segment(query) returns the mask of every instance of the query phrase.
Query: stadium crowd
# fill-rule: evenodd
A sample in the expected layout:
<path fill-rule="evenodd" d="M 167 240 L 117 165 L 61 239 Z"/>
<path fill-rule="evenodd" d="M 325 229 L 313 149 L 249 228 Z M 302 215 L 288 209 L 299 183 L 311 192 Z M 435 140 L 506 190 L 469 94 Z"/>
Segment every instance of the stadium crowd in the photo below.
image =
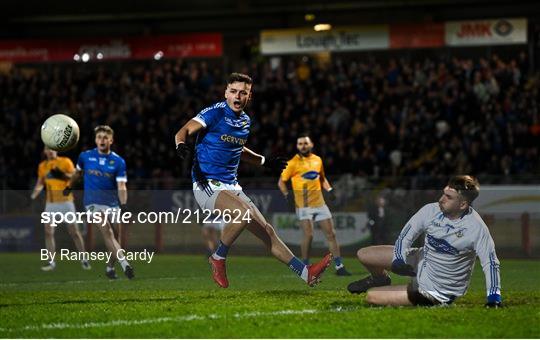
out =
<path fill-rule="evenodd" d="M 345 61 L 338 56 L 329 64 L 321 64 L 305 58 L 256 60 L 241 70 L 255 78 L 252 106 L 252 129 L 247 146 L 263 154 L 294 155 L 297 134 L 309 132 L 316 145 L 314 151 L 324 159 L 326 172 L 330 175 L 348 173 L 364 176 L 413 176 L 417 178 L 468 173 L 476 175 L 525 175 L 539 172 L 540 121 L 538 111 L 540 81 L 529 72 L 527 56 L 523 53 L 514 59 L 503 60 L 495 54 L 486 59 L 391 59 L 387 62 L 359 58 Z M 175 131 L 201 109 L 223 98 L 225 71 L 221 60 L 166 60 L 158 62 L 29 66 L 15 66 L 7 74 L 0 74 L 0 146 L 0 176 L 9 188 L 26 189 L 34 182 L 42 148 L 39 129 L 46 116 L 56 113 L 70 113 L 80 124 L 81 138 L 77 149 L 67 153 L 75 162 L 79 151 L 93 147 L 93 127 L 99 124 L 109 124 L 114 128 L 116 144 L 112 148 L 126 159 L 129 179 L 156 178 L 173 183 L 176 178 L 188 178 L 190 164 L 182 164 L 176 157 L 173 138 Z M 240 176 L 264 175 L 264 170 L 241 166 Z"/>

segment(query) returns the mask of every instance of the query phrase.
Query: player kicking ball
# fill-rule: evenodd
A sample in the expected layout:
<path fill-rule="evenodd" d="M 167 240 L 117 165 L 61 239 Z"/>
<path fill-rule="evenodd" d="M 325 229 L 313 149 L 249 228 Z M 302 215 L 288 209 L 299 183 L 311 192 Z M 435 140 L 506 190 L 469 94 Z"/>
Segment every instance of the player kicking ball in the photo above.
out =
<path fill-rule="evenodd" d="M 286 160 L 279 158 L 266 158 L 252 151 L 245 146 L 250 130 L 251 120 L 244 110 L 251 98 L 252 79 L 245 74 L 234 73 L 229 76 L 225 93 L 225 101 L 217 103 L 203 110 L 195 117 L 186 123 L 175 135 L 176 149 L 180 158 L 185 159 L 190 149 L 186 143 L 187 136 L 197 134 L 192 172 L 193 188 L 195 198 L 202 211 L 219 211 L 224 219 L 227 214 L 243 217 L 227 224 L 223 229 L 218 247 L 209 258 L 212 269 L 214 281 L 221 287 L 225 288 L 230 285 L 226 274 L 226 259 L 229 249 L 245 228 L 262 240 L 272 254 L 311 286 L 319 282 L 320 277 L 331 261 L 332 255 L 328 254 L 318 263 L 308 266 L 295 256 L 277 235 L 272 225 L 268 223 L 255 205 L 243 192 L 237 180 L 237 171 L 240 160 L 255 165 L 264 166 L 280 173 L 286 165 Z"/>
<path fill-rule="evenodd" d="M 292 188 L 297 217 L 304 233 L 304 237 L 301 246 L 301 252 L 304 262 L 308 265 L 313 237 L 314 227 L 314 223 L 318 223 L 324 233 L 329 245 L 330 250 L 334 257 L 336 273 L 339 276 L 350 276 L 343 263 L 340 254 L 340 248 L 336 238 L 336 232 L 333 224 L 332 215 L 326 203 L 322 194 L 322 188 L 331 195 L 335 197 L 333 190 L 325 175 L 322 159 L 318 156 L 312 153 L 314 145 L 311 139 L 308 135 L 302 135 L 297 140 L 297 146 L 298 154 L 288 161 L 287 167 L 283 171 L 278 182 L 278 186 L 287 201 L 291 201 L 286 184 L 290 179 L 292 183 Z"/>
<path fill-rule="evenodd" d="M 360 249 L 357 254 L 360 261 L 372 275 L 348 285 L 348 290 L 352 293 L 367 293 L 366 301 L 371 304 L 392 306 L 409 305 L 417 305 L 428 306 L 450 304 L 457 298 L 465 294 L 469 285 L 476 256 L 478 256 L 485 276 L 487 297 L 486 307 L 501 307 L 500 268 L 493 241 L 487 226 L 471 205 L 479 194 L 479 182 L 471 176 L 456 176 L 451 178 L 438 202 L 425 205 L 409 220 L 401 232 L 394 246 L 389 245 L 375 246 Z M 411 276 L 412 280 L 408 286 L 402 285 L 390 286 L 391 282 L 387 272 L 390 270 L 398 275 Z M 422 234 L 426 234 L 423 248 L 411 248 L 412 243 Z"/>
<path fill-rule="evenodd" d="M 77 170 L 71 180 L 70 186 L 64 190 L 65 195 L 69 193 L 74 183 L 83 175 L 84 185 L 84 205 L 87 212 L 101 214 L 102 218 L 112 211 L 117 211 L 121 205 L 125 208 L 127 201 L 127 191 L 126 184 L 127 180 L 126 167 L 124 159 L 111 150 L 114 133 L 113 129 L 106 125 L 101 125 L 94 128 L 96 148 L 82 152 L 79 156 L 76 168 Z M 135 275 L 132 267 L 128 262 L 122 249 L 114 234 L 113 228 L 110 221 L 106 221 L 102 224 L 96 224 L 103 237 L 107 250 L 113 254 L 111 262 L 107 263 L 105 275 L 110 279 L 117 279 L 114 263 L 118 260 L 126 276 L 131 280 Z"/>

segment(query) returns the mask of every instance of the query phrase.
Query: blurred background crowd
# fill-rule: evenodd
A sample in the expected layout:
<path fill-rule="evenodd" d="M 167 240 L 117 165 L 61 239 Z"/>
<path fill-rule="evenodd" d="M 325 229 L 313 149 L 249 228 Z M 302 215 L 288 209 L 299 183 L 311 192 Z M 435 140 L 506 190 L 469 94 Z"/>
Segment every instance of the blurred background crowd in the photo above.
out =
<path fill-rule="evenodd" d="M 407 176 L 414 178 L 416 188 L 425 185 L 423 178 L 444 177 L 457 173 L 520 177 L 539 172 L 540 123 L 538 109 L 540 84 L 537 76 L 529 70 L 529 61 L 525 52 L 510 58 L 500 57 L 495 53 L 479 58 L 439 57 L 396 57 L 383 60 L 370 56 L 343 55 L 325 63 L 304 57 L 261 58 L 253 56 L 247 45 L 243 65 L 234 70 L 247 73 L 254 78 L 253 99 L 248 111 L 252 118 L 252 127 L 247 146 L 261 154 L 293 156 L 296 151 L 296 136 L 307 131 L 315 143 L 315 153 L 323 157 L 328 175 L 349 174 L 370 177 Z M 189 177 L 190 164 L 180 162 L 175 153 L 173 134 L 200 110 L 223 99 L 225 78 L 231 70 L 218 60 L 177 60 L 89 64 L 58 64 L 29 67 L 17 66 L 0 76 L 0 146 L 0 176 L 8 188 L 25 189 L 33 183 L 41 156 L 40 126 L 47 116 L 56 113 L 70 113 L 81 127 L 81 139 L 77 148 L 67 154 L 76 162 L 79 151 L 93 147 L 93 127 L 99 124 L 110 124 L 115 130 L 114 150 L 126 159 L 130 180 L 159 178 L 163 181 Z M 265 175 L 264 170 L 242 165 L 239 178 Z"/>

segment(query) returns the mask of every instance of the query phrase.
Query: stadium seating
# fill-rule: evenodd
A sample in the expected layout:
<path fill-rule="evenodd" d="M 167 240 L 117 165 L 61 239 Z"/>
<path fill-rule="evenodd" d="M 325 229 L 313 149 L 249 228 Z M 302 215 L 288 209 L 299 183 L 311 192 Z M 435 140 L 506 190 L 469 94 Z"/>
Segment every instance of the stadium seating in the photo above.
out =
<path fill-rule="evenodd" d="M 305 131 L 310 132 L 316 144 L 316 151 L 325 161 L 326 172 L 332 175 L 348 173 L 364 176 L 413 176 L 419 186 L 424 177 L 464 173 L 483 175 L 525 175 L 539 172 L 540 123 L 538 119 L 539 85 L 537 78 L 529 73 L 527 55 L 523 53 L 515 59 L 503 60 L 493 53 L 489 58 L 472 59 L 396 59 L 380 62 L 360 58 L 345 62 L 336 57 L 331 65 L 319 65 L 313 61 L 283 58 L 279 65 L 261 59 L 244 68 L 255 80 L 252 110 L 253 125 L 248 145 L 260 153 L 294 155 L 296 136 Z M 53 113 L 71 112 L 80 124 L 82 133 L 79 149 L 94 147 L 92 129 L 97 124 L 110 124 L 116 131 L 114 148 L 127 160 L 130 179 L 151 178 L 170 179 L 189 176 L 189 164 L 181 164 L 175 155 L 173 137 L 175 131 L 202 108 L 222 98 L 225 66 L 219 61 L 197 61 L 172 60 L 160 62 L 114 63 L 78 65 L 16 66 L 7 74 L 0 75 L 0 143 L 3 148 L 0 157 L 0 177 L 5 179 L 2 185 L 11 188 L 28 188 L 32 184 L 40 155 L 39 126 L 46 116 Z M 246 177 L 264 173 L 241 167 L 240 175 Z M 75 150 L 68 154 L 74 159 L 80 150 Z"/>

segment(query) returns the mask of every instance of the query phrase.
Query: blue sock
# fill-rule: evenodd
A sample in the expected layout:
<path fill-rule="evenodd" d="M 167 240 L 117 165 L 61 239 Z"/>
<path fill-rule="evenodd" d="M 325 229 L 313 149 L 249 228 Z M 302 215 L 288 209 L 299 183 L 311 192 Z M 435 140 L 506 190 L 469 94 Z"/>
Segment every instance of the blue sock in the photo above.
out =
<path fill-rule="evenodd" d="M 339 267 L 342 265 L 342 258 L 340 257 L 334 257 L 334 261 L 336 266 Z"/>
<path fill-rule="evenodd" d="M 299 276 L 301 277 L 305 267 L 307 266 L 301 261 L 301 260 L 296 257 L 294 257 L 289 261 L 288 266 L 289 268 Z"/>
<path fill-rule="evenodd" d="M 225 259 L 227 256 L 229 250 L 229 246 L 226 245 L 220 240 L 219 244 L 214 254 L 215 255 L 219 258 Z"/>
<path fill-rule="evenodd" d="M 309 265 L 309 258 L 305 258 L 304 260 L 303 258 L 303 262 L 305 265 Z"/>

